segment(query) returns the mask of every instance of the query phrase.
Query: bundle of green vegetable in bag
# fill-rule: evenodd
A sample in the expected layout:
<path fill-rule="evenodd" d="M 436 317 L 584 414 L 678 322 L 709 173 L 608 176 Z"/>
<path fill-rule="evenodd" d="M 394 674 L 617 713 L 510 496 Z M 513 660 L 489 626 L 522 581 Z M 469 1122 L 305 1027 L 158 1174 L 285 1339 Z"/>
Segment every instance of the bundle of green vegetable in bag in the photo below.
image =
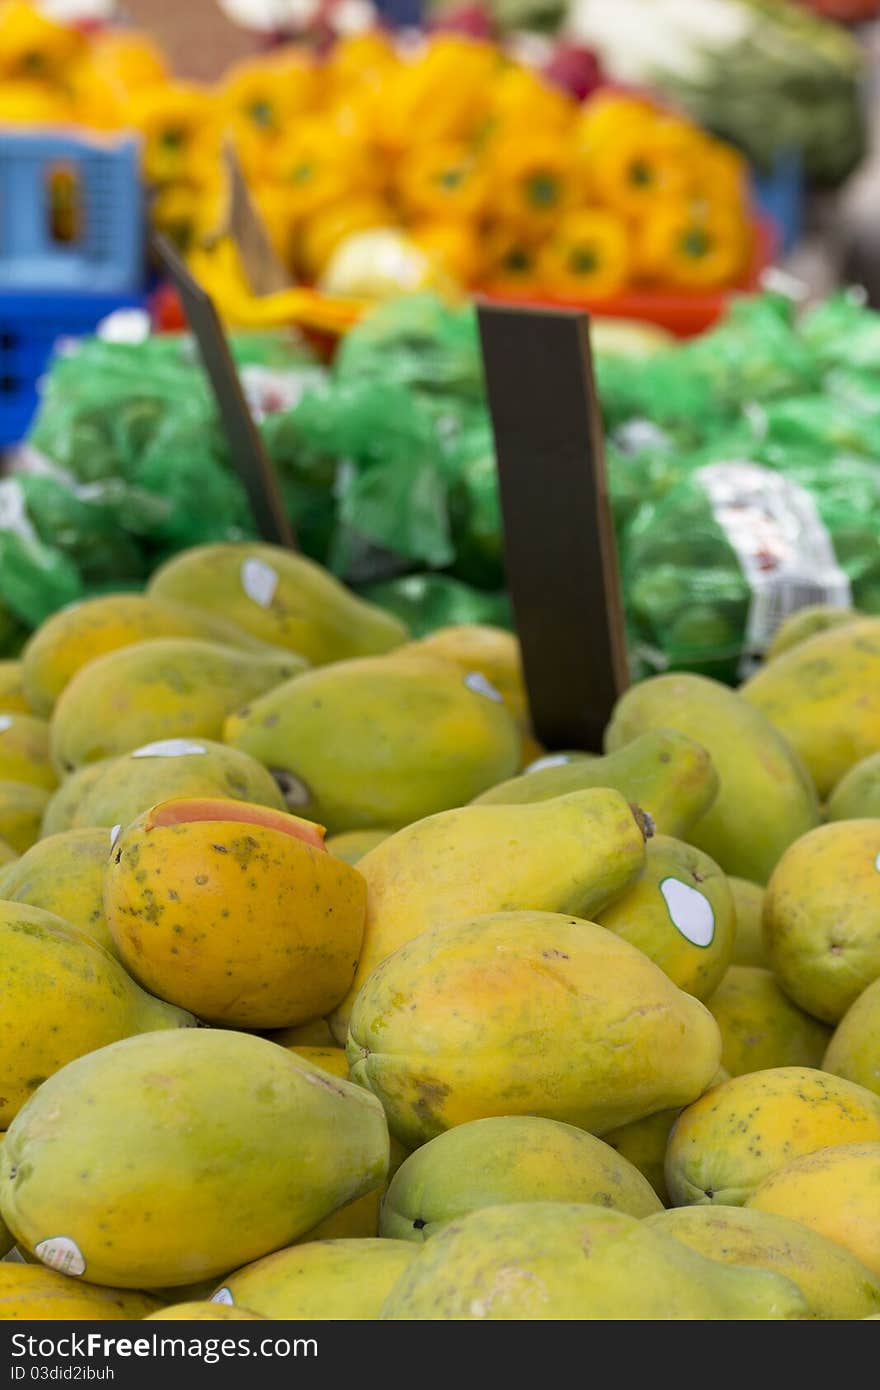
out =
<path fill-rule="evenodd" d="M 780 616 L 806 602 L 856 603 L 868 612 L 880 612 L 880 317 L 843 292 L 801 316 L 779 293 L 741 298 L 715 330 L 682 344 L 618 333 L 595 328 L 597 375 L 606 428 L 609 486 L 622 568 L 628 631 L 641 669 L 693 668 L 734 680 L 760 653 Z M 493 438 L 484 398 L 475 311 L 421 296 L 384 304 L 352 331 L 328 373 L 306 365 L 287 408 L 268 412 L 259 424 L 304 551 L 409 620 L 419 633 L 451 621 L 510 621 Z M 146 371 L 148 352 L 102 369 L 100 347 L 86 349 L 81 360 L 96 371 L 72 381 L 68 362 L 56 367 L 36 436 L 93 482 L 55 473 L 55 487 L 79 489 L 64 504 L 74 522 L 31 527 L 59 564 L 55 593 L 66 583 L 86 589 L 114 570 L 122 582 L 139 582 L 157 557 L 197 539 L 253 534 L 253 522 L 231 465 L 200 369 L 174 342 L 155 344 L 157 372 Z M 29 483 L 28 507 L 46 519 L 62 499 L 40 498 L 37 481 Z M 129 378 L 111 410 L 97 411 L 96 402 L 122 374 Z M 751 532 L 765 536 L 765 552 L 749 550 Z M 99 560 L 99 575 L 88 568 L 88 547 Z M 20 602 L 15 622 L 34 621 Z M 823 563 L 804 563 L 805 548 Z"/>

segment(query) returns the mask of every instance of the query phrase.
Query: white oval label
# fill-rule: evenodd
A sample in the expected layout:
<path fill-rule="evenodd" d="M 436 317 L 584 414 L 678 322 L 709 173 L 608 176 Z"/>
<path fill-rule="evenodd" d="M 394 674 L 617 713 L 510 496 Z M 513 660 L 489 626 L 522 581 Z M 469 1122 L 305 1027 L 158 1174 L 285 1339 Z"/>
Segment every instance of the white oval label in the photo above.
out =
<path fill-rule="evenodd" d="M 672 877 L 662 880 L 659 886 L 671 920 L 676 929 L 691 943 L 702 948 L 708 947 L 714 939 L 715 927 L 714 911 L 707 898 L 698 890 Z"/>
<path fill-rule="evenodd" d="M 880 854 L 879 852 L 875 860 L 875 869 L 880 873 Z"/>
<path fill-rule="evenodd" d="M 76 1243 L 70 1238 L 61 1236 L 46 1239 L 35 1246 L 34 1253 L 45 1266 L 69 1276 L 82 1276 L 86 1267 L 85 1261 Z"/>
<path fill-rule="evenodd" d="M 465 676 L 464 684 L 472 691 L 499 703 L 503 703 L 503 698 L 499 692 L 483 674 L 475 671 Z"/>
<path fill-rule="evenodd" d="M 209 1301 L 213 1303 L 230 1306 L 234 1306 L 234 1300 L 230 1290 L 224 1286 L 212 1295 Z"/>
<path fill-rule="evenodd" d="M 13 720 L 11 716 L 5 715 L 0 715 L 0 734 L 6 731 L 13 725 Z"/>
<path fill-rule="evenodd" d="M 121 823 L 112 827 L 110 834 L 110 846 L 111 850 L 114 848 L 123 828 Z"/>
<path fill-rule="evenodd" d="M 548 754 L 538 758 L 528 765 L 524 771 L 524 775 L 526 775 L 546 769 L 569 765 L 572 761 L 571 755 L 563 753 L 556 754 Z"/>
<path fill-rule="evenodd" d="M 244 561 L 241 568 L 241 583 L 246 595 L 261 607 L 268 607 L 274 596 L 278 582 L 278 575 L 272 567 L 258 558 L 251 558 Z"/>
<path fill-rule="evenodd" d="M 208 752 L 204 745 L 188 740 L 179 738 L 154 742 L 138 749 L 131 753 L 131 758 L 160 757 L 177 757 L 191 755 L 204 755 Z"/>

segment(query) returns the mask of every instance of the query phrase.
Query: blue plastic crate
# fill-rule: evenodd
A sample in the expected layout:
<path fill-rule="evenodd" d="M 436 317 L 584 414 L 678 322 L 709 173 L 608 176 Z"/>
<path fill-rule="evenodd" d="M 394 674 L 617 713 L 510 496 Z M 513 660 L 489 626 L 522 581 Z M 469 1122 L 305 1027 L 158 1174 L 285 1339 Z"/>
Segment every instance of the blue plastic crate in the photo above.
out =
<path fill-rule="evenodd" d="M 99 294 L 41 294 L 0 290 L 0 449 L 25 438 L 37 408 L 39 384 L 59 338 L 84 336 L 93 333 L 101 320 L 118 308 L 143 306 L 144 297 L 136 294 L 126 296 Z"/>
<path fill-rule="evenodd" d="M 79 138 L 60 133 L 20 133 L 7 128 L 0 130 L 0 289 L 116 294 L 132 293 L 142 285 L 144 274 L 144 212 L 138 141 L 131 137 L 109 140 Z"/>
<path fill-rule="evenodd" d="M 773 220 L 778 230 L 780 252 L 788 255 L 802 235 L 804 222 L 805 187 L 802 156 L 798 150 L 789 150 L 778 155 L 770 172 L 763 174 L 753 171 L 752 182 L 754 196 L 759 210 Z"/>

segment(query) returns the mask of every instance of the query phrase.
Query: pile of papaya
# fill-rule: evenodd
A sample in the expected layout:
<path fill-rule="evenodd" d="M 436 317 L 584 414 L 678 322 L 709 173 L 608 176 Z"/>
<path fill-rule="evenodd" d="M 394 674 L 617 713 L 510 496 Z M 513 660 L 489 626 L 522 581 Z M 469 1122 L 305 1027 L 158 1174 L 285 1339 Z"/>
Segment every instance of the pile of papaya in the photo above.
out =
<path fill-rule="evenodd" d="M 57 612 L 0 671 L 0 1253 L 0 1319 L 705 1320 L 858 1319 L 880 1316 L 880 620 L 831 609 L 798 613 L 781 628 L 762 668 L 737 690 L 693 674 L 662 674 L 631 687 L 616 704 L 601 753 L 542 750 L 531 730 L 517 639 L 499 628 L 449 627 L 415 642 L 399 620 L 355 597 L 311 561 L 265 544 L 231 543 L 184 551 L 158 571 L 144 594 L 108 593 Z"/>

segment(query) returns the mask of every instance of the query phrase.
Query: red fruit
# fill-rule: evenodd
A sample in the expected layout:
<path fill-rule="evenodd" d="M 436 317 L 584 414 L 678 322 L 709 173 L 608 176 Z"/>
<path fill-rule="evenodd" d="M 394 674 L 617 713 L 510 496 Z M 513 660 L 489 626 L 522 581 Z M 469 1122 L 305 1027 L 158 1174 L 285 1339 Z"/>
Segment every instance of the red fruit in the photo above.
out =
<path fill-rule="evenodd" d="M 577 45 L 560 42 L 543 70 L 544 77 L 578 99 L 583 100 L 603 84 L 603 73 L 598 55 L 592 50 Z"/>
<path fill-rule="evenodd" d="M 432 32 L 448 32 L 459 33 L 471 38 L 488 40 L 494 38 L 494 25 L 490 12 L 480 4 L 464 5 L 444 13 L 431 21 L 429 27 Z"/>

